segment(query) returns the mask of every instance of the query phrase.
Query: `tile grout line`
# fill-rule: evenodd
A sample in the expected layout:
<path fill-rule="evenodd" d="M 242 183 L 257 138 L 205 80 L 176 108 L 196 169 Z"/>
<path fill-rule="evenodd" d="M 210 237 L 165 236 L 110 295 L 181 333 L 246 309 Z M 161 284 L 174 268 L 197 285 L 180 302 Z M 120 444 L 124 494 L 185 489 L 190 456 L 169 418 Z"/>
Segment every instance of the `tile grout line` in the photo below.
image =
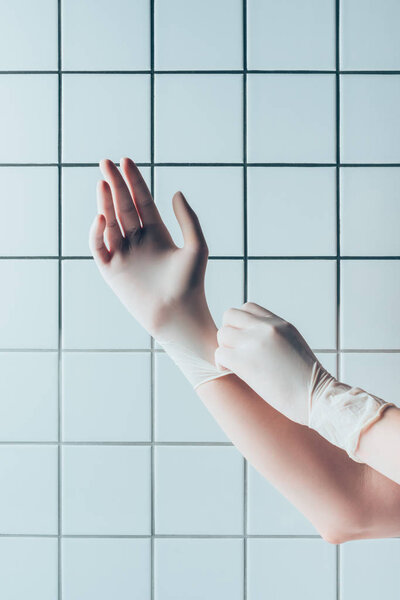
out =
<path fill-rule="evenodd" d="M 312 69 L 269 69 L 234 69 L 228 70 L 224 69 L 180 70 L 141 69 L 133 70 L 61 70 L 63 69 L 53 70 L 0 70 L 0 76 L 13 74 L 18 75 L 24 75 L 28 74 L 37 75 L 68 74 L 91 75 L 115 75 L 150 74 L 171 75 L 186 75 L 191 74 L 202 75 L 217 74 L 215 75 L 234 74 L 242 75 L 245 71 L 251 74 L 288 74 L 293 75 L 300 74 L 315 75 L 326 74 L 357 75 L 400 75 L 400 70 L 352 70 L 328 69 L 324 70 Z"/>
<path fill-rule="evenodd" d="M 243 37 L 242 41 L 243 45 L 242 49 L 243 53 L 243 105 L 242 109 L 243 127 L 243 257 L 244 261 L 243 282 L 243 298 L 246 303 L 248 295 L 248 234 L 247 211 L 247 0 L 243 0 L 243 10 L 242 14 L 243 24 Z M 247 534 L 247 508 L 248 500 L 247 496 L 248 478 L 248 466 L 246 458 L 243 456 L 243 532 L 244 536 L 243 541 L 243 599 L 247 600 L 247 591 L 248 587 L 247 574 L 247 570 L 248 549 L 246 536 Z"/>
<path fill-rule="evenodd" d="M 58 170 L 58 435 L 57 458 L 57 486 L 58 508 L 58 536 L 57 540 L 58 548 L 58 600 L 62 600 L 62 489 L 62 448 L 61 444 L 62 438 L 62 355 L 61 347 L 62 333 L 62 263 L 61 259 L 62 255 L 62 165 L 62 119 L 62 13 L 61 0 L 58 0 L 57 8 L 58 14 L 58 162 L 57 166 Z"/>
<path fill-rule="evenodd" d="M 155 561 L 154 559 L 155 549 L 155 457 L 154 435 L 155 429 L 155 345 L 154 338 L 151 336 L 150 359 L 150 415 L 151 437 L 150 457 L 151 461 L 150 476 L 151 480 L 150 499 L 151 536 L 150 541 L 150 599 L 153 600 L 155 595 L 155 579 L 154 575 Z M 150 97 L 150 153 L 151 193 L 154 199 L 155 180 L 154 177 L 154 158 L 155 150 L 154 146 L 155 134 L 155 87 L 154 64 L 155 38 L 154 40 L 155 12 L 155 0 L 150 0 Z"/>
<path fill-rule="evenodd" d="M 340 183 L 340 145 L 341 141 L 340 100 L 340 6 L 340 0 L 336 0 L 335 13 L 335 52 L 336 72 L 335 76 L 336 84 L 336 236 L 337 268 L 336 283 L 337 287 L 336 324 L 336 376 L 340 381 L 340 371 L 341 353 L 340 355 L 341 339 L 340 335 L 341 325 L 340 317 L 341 303 L 341 251 L 340 210 L 341 206 Z M 340 600 L 341 596 L 340 565 L 341 554 L 340 549 L 340 544 L 337 544 L 335 553 L 336 559 L 336 600 Z"/>

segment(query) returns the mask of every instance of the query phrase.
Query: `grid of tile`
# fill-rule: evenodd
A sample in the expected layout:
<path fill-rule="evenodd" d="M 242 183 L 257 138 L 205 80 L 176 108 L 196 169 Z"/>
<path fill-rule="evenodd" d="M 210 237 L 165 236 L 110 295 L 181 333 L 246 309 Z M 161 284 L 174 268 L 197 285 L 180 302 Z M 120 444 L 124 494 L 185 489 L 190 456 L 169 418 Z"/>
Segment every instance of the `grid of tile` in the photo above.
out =
<path fill-rule="evenodd" d="M 359 561 L 352 545 L 343 549 L 325 544 L 311 525 L 247 464 L 209 416 L 169 360 L 121 308 L 97 276 L 87 248 L 87 230 L 94 211 L 93 193 L 100 158 L 130 155 L 139 163 L 170 229 L 180 239 L 166 202 L 182 186 L 200 215 L 211 250 L 207 287 L 213 313 L 218 321 L 224 308 L 250 298 L 295 321 L 330 372 L 396 401 L 400 356 L 398 319 L 400 246 L 395 224 L 399 211 L 400 171 L 400 123 L 397 109 L 400 92 L 400 48 L 396 30 L 390 29 L 400 11 L 392 0 L 377 4 L 359 0 L 302 2 L 299 15 L 291 2 L 291 44 L 281 36 L 288 18 L 288 4 L 245 0 L 196 3 L 155 0 L 120 1 L 100 18 L 94 2 L 39 0 L 50 32 L 57 21 L 57 36 L 42 36 L 46 22 L 33 19 L 26 1 L 16 19 L 38 49 L 35 64 L 16 35 L 14 46 L 0 52 L 10 63 L 0 63 L 0 107 L 10 123 L 1 125 L 22 133 L 0 145 L 0 181 L 18 201 L 2 205 L 2 212 L 22 225 L 12 233 L 8 221 L 0 225 L 0 275 L 7 284 L 1 299 L 0 400 L 0 480 L 7 491 L 0 498 L 0 592 L 11 585 L 16 598 L 71 600 L 75 598 L 137 597 L 162 600 L 187 597 L 191 585 L 205 598 L 257 599 L 267 592 L 287 599 L 305 589 L 304 597 L 349 598 L 356 583 L 351 567 Z M 379 571 L 400 552 L 398 539 L 358 543 L 366 558 L 385 556 Z M 386 32 L 385 44 L 368 44 L 374 24 Z M 321 575 L 311 588 L 305 564 L 320 564 Z M 95 41 L 108 33 L 114 42 L 114 53 Z M 396 598 L 396 576 L 387 583 L 387 598 Z M 294 568 L 290 582 L 283 575 L 288 555 Z M 23 557 L 24 577 L 14 569 L 15 556 Z M 368 598 L 377 582 L 372 578 L 362 591 Z M 144 34 L 132 36 L 130 25 L 136 20 Z M 89 23 L 96 23 L 96 36 L 86 36 Z M 220 38 L 226 42 L 214 51 L 211 41 Z M 117 378 L 119 395 L 109 405 Z M 117 9 L 128 12 L 126 20 L 115 16 Z M 168 43 L 179 33 L 182 45 Z M 296 307 L 292 301 L 293 286 L 298 293 Z M 99 104 L 99 112 L 91 111 L 94 98 Z M 360 111 L 360 98 L 371 99 Z M 109 117 L 100 122 L 101 110 Z"/>

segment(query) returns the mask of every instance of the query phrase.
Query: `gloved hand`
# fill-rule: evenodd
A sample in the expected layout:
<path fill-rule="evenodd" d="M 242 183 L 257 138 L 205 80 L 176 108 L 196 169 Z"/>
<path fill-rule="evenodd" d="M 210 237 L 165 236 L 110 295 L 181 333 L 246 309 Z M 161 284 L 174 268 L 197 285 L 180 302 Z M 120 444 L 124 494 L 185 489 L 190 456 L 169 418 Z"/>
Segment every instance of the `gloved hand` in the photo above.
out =
<path fill-rule="evenodd" d="M 100 161 L 100 167 L 106 180 L 100 180 L 97 189 L 98 211 L 90 230 L 89 243 L 94 259 L 102 276 L 128 310 L 160 344 L 182 370 L 195 388 L 205 381 L 224 375 L 214 365 L 214 353 L 217 346 L 216 327 L 209 310 L 204 292 L 204 279 L 208 254 L 208 249 L 198 219 L 180 191 L 173 196 L 173 208 L 183 234 L 184 248 L 177 248 L 162 220 L 145 182 L 134 162 L 124 157 L 120 163 L 124 178 L 111 160 Z"/>
<path fill-rule="evenodd" d="M 228 368 L 242 379 L 273 407 L 295 422 L 309 426 L 332 443 L 346 450 L 350 457 L 357 462 L 362 462 L 355 456 L 361 434 L 380 417 L 384 409 L 393 405 L 356 387 L 352 387 L 338 381 L 324 369 L 298 330 L 290 323 L 282 319 L 270 311 L 254 303 L 246 303 L 240 309 L 230 308 L 224 314 L 222 327 L 217 334 L 219 346 L 215 353 L 215 360 L 219 368 Z"/>

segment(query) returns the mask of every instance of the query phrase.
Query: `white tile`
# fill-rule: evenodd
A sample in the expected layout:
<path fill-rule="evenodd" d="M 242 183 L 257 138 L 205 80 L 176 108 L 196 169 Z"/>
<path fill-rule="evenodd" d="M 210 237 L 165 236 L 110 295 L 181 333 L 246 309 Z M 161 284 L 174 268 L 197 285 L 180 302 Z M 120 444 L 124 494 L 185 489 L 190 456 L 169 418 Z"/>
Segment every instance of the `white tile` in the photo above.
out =
<path fill-rule="evenodd" d="M 0 352 L 0 441 L 57 441 L 58 435 L 58 357 L 56 352 Z"/>
<path fill-rule="evenodd" d="M 239 539 L 155 539 L 155 600 L 197 600 L 201 599 L 214 600 L 241 600 L 243 596 L 243 542 Z"/>
<path fill-rule="evenodd" d="M 243 26 L 242 22 L 243 6 L 241 0 L 204 0 L 200 2 L 182 2 L 182 0 L 156 0 L 155 5 L 155 68 L 171 70 L 194 70 L 241 69 L 243 65 Z"/>
<path fill-rule="evenodd" d="M 103 2 L 100 6 L 96 0 L 86 0 L 82 2 L 78 0 L 70 0 L 61 3 L 62 13 L 62 62 L 64 70 L 137 70 L 150 68 L 150 5 L 149 0 L 116 0 L 112 3 Z"/>
<path fill-rule="evenodd" d="M 105 441 L 109 442 L 150 441 L 150 353 L 120 353 L 116 352 L 80 353 L 64 353 L 62 367 L 63 413 L 63 440 L 68 441 Z"/>
<path fill-rule="evenodd" d="M 146 331 L 141 327 L 115 295 L 109 286 L 103 279 L 93 260 L 72 260 L 63 262 L 63 347 L 69 349 L 125 349 L 148 348 L 150 339 Z"/>
<path fill-rule="evenodd" d="M 400 265 L 398 261 L 384 260 L 346 260 L 341 263 L 341 344 L 344 349 L 387 349 L 399 347 L 400 331 L 400 321 L 398 317 L 398 310 L 400 295 Z"/>
<path fill-rule="evenodd" d="M 268 167 L 249 167 L 248 172 L 248 247 L 250 255 L 272 255 L 279 256 L 302 255 L 336 255 L 336 176 L 334 168 Z"/>
<path fill-rule="evenodd" d="M 369 540 L 355 541 L 350 544 L 345 544 L 342 549 L 341 566 L 341 599 L 346 600 L 352 600 L 357 597 L 366 600 L 374 600 L 379 597 L 389 600 L 397 600 L 400 595 L 400 573 L 398 568 L 400 559 L 400 539 L 387 539 L 385 540 Z"/>
<path fill-rule="evenodd" d="M 400 353 L 384 353 L 345 353 L 341 354 L 341 380 L 350 385 L 361 387 L 370 393 L 389 401 L 400 405 L 399 395 L 398 391 L 400 387 Z"/>
<path fill-rule="evenodd" d="M 9 600 L 54 600 L 58 595 L 58 544 L 57 539 L 45 538 L 33 538 L 0 538 L 0 594 L 2 598 Z"/>
<path fill-rule="evenodd" d="M 400 70 L 400 42 L 398 32 L 398 26 L 400 19 L 400 5 L 398 0 L 382 0 L 378 2 L 374 0 L 346 0 L 341 2 L 340 11 L 341 22 L 340 31 L 340 46 L 341 68 L 351 70 Z"/>
<path fill-rule="evenodd" d="M 58 272 L 57 260 L 24 260 L 12 259 L 0 261 L 0 279 L 2 283 L 2 292 L 0 296 L 0 326 L 1 336 L 0 345 L 4 348 L 33 348 L 44 349 L 57 348 L 58 328 L 58 294 L 57 290 Z"/>
<path fill-rule="evenodd" d="M 217 535 L 234 534 L 241 534 L 243 530 L 243 459 L 236 448 L 227 446 L 215 447 L 191 447 L 157 446 L 155 450 L 155 525 L 157 534 L 213 534 Z"/>
<path fill-rule="evenodd" d="M 317 70 L 335 69 L 335 0 L 304 0 L 300 3 L 289 0 L 282 0 L 278 2 L 271 0 L 249 0 L 247 11 L 247 21 L 248 65 L 248 69 Z"/>
<path fill-rule="evenodd" d="M 160 74 L 156 76 L 155 135 L 155 149 L 157 162 L 237 162 L 243 159 L 243 141 L 242 76 L 233 74 Z"/>
<path fill-rule="evenodd" d="M 214 419 L 193 388 L 170 358 L 164 353 L 159 352 L 155 357 L 155 437 L 156 441 L 183 442 L 191 442 L 206 441 L 211 442 L 230 441 Z"/>
<path fill-rule="evenodd" d="M 62 169 L 62 251 L 65 256 L 91 256 L 88 242 L 90 226 L 97 212 L 96 193 L 97 182 L 104 178 L 98 166 L 94 167 L 67 167 Z M 150 189 L 150 167 L 140 167 L 140 170 Z"/>
<path fill-rule="evenodd" d="M 373 168 L 365 168 L 361 167 L 353 168 L 349 167 L 341 169 L 341 255 L 360 255 L 379 256 L 400 255 L 400 238 L 398 234 L 398 223 L 400 219 L 400 169 L 387 167 Z"/>
<path fill-rule="evenodd" d="M 0 78 L 0 163 L 38 163 L 57 162 L 58 150 L 58 79 L 56 74 L 2 74 Z"/>
<path fill-rule="evenodd" d="M 57 70 L 58 58 L 58 14 L 57 3 L 53 0 L 38 0 L 34 2 L 27 0 L 21 0 L 17 2 L 2 2 L 1 9 L 0 32 L 0 70 Z"/>
<path fill-rule="evenodd" d="M 197 212 L 209 249 L 210 256 L 234 256 L 243 255 L 243 168 L 231 167 L 156 167 L 155 198 L 161 214 L 173 238 L 179 246 L 183 245 L 183 239 L 180 228 L 172 210 L 172 197 L 176 191 L 181 190 L 192 207 Z"/>
<path fill-rule="evenodd" d="M 334 546 L 318 539 L 248 539 L 248 600 L 263 600 L 267 598 L 283 600 L 292 600 L 300 597 L 309 600 L 334 600 L 336 596 L 335 582 L 336 578 L 335 558 L 336 550 Z"/>
<path fill-rule="evenodd" d="M 284 497 L 273 485 L 254 468 L 249 464 L 248 475 L 248 493 L 247 532 L 252 535 L 319 535 L 314 527 L 291 502 Z"/>
<path fill-rule="evenodd" d="M 150 598 L 150 539 L 99 539 L 63 539 L 62 546 L 62 591 L 64 600 L 80 600 L 85 599 L 108 600 L 113 597 L 122 600 L 143 599 Z"/>
<path fill-rule="evenodd" d="M 58 255 L 58 171 L 56 167 L 1 167 L 0 172 L 0 187 L 2 191 L 0 198 L 0 213 L 7 216 L 0 221 L 0 255 L 19 256 L 34 255 L 39 256 Z"/>
<path fill-rule="evenodd" d="M 0 529 L 3 534 L 57 534 L 58 520 L 57 497 L 57 446 L 26 445 L 0 445 L 0 487 L 2 491 L 0 495 Z"/>
<path fill-rule="evenodd" d="M 150 77 L 145 74 L 64 74 L 63 79 L 63 109 L 62 120 L 63 132 L 62 145 L 63 162 L 97 162 L 103 158 L 109 158 L 114 161 L 119 161 L 122 156 L 130 156 L 137 162 L 150 160 Z"/>
<path fill-rule="evenodd" d="M 400 75 L 341 75 L 341 126 L 340 131 L 341 161 L 351 163 L 393 163 L 400 162 L 400 115 L 398 109 L 400 101 Z"/>
<path fill-rule="evenodd" d="M 221 325 L 224 311 L 231 306 L 239 307 L 244 301 L 244 297 L 243 293 L 244 289 L 243 279 L 244 275 L 243 268 L 243 261 L 239 260 L 217 260 L 209 260 L 207 267 L 205 283 L 206 294 L 210 309 L 217 326 Z"/>
<path fill-rule="evenodd" d="M 150 448 L 141 446 L 79 446 L 64 446 L 62 453 L 62 524 L 63 534 L 92 535 L 150 535 Z"/>
<path fill-rule="evenodd" d="M 336 262 L 332 260 L 249 260 L 249 300 L 264 306 L 282 318 L 294 324 L 312 348 L 327 349 L 335 348 L 336 340 Z"/>
<path fill-rule="evenodd" d="M 248 162 L 307 163 L 331 163 L 335 161 L 335 76 L 328 74 L 249 74 L 248 79 L 248 103 L 247 107 Z"/>

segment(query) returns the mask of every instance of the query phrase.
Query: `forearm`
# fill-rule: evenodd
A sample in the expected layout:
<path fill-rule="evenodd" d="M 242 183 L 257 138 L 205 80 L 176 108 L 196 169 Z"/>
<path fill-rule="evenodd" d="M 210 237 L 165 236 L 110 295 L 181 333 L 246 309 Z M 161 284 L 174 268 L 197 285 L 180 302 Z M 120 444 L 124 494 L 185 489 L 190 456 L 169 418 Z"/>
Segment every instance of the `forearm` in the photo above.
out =
<path fill-rule="evenodd" d="M 361 436 L 357 454 L 364 462 L 387 477 L 400 484 L 400 408 L 391 406 L 386 409 L 380 419 L 365 431 Z"/>
<path fill-rule="evenodd" d="M 250 463 L 308 518 L 326 540 L 336 543 L 366 537 L 382 537 L 400 534 L 400 487 L 366 465 L 352 461 L 344 451 L 331 444 L 311 429 L 293 422 L 271 407 L 242 381 L 233 374 L 201 385 L 196 392 L 229 438 Z"/>

